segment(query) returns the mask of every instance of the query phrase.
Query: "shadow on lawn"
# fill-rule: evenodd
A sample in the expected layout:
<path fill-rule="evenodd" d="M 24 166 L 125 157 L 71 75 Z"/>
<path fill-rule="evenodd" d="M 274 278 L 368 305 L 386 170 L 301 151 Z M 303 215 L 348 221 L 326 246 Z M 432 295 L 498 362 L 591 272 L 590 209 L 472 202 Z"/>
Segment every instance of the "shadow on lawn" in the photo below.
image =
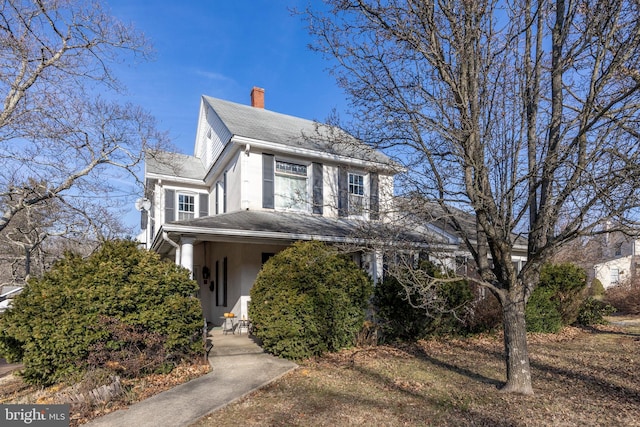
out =
<path fill-rule="evenodd" d="M 488 377 L 464 367 L 439 359 L 428 353 L 423 348 L 416 346 L 415 356 L 426 362 L 467 377 L 470 379 L 499 388 L 505 385 L 503 381 L 493 378 Z M 495 357 L 501 357 L 503 355 L 489 350 L 483 350 L 487 355 Z"/>
<path fill-rule="evenodd" d="M 457 425 L 467 425 L 501 427 L 514 426 L 501 414 L 492 415 L 480 413 L 472 409 L 466 408 L 464 404 L 457 405 L 451 401 L 433 396 L 427 390 L 423 393 L 410 392 L 374 370 L 359 366 L 353 366 L 352 369 L 389 392 L 382 397 L 378 397 L 372 392 L 364 392 L 358 395 L 325 388 L 318 388 L 317 384 L 305 390 L 298 390 L 292 404 L 292 410 L 271 410 L 267 419 L 263 418 L 261 422 L 266 422 L 270 425 L 305 425 L 304 421 L 308 415 L 307 423 L 316 425 L 317 420 L 322 420 L 322 425 L 340 425 L 344 423 L 348 425 L 356 425 L 358 421 L 364 425 L 446 425 L 453 420 Z M 461 417 L 470 422 L 461 424 Z M 399 392 L 400 397 L 394 397 L 393 392 Z"/>
<path fill-rule="evenodd" d="M 583 326 L 580 328 L 589 333 L 595 334 L 614 335 L 618 335 L 625 336 L 638 339 L 640 337 L 640 333 L 632 332 L 630 331 L 602 330 L 592 326 Z M 638 327 L 638 323 L 616 322 L 611 322 L 611 325 L 616 326 L 623 328 L 628 327 Z"/>
<path fill-rule="evenodd" d="M 617 377 L 624 376 L 623 366 L 615 365 L 613 359 L 609 368 L 589 363 L 583 359 L 574 359 L 571 352 L 563 352 L 562 348 L 548 349 L 543 353 L 540 348 L 537 352 L 534 346 L 529 346 L 531 368 L 534 382 L 550 376 L 552 381 L 562 385 L 563 379 L 581 383 L 588 389 L 604 399 L 612 399 L 632 404 L 640 403 L 640 387 L 632 388 L 638 381 L 630 376 L 627 381 L 620 381 L 617 385 L 613 380 Z M 463 362 L 459 364 L 453 362 L 442 360 L 429 353 L 419 346 L 415 346 L 416 350 L 415 356 L 434 365 L 465 376 L 475 381 L 500 388 L 504 382 L 486 376 L 460 364 L 474 360 L 475 364 L 482 363 L 484 358 L 487 362 L 493 361 L 504 363 L 504 356 L 503 352 L 481 347 L 470 348 L 467 344 L 461 343 L 449 342 L 448 346 L 459 354 L 464 354 Z M 637 342 L 639 334 L 621 331 L 598 330 L 597 328 L 583 328 L 587 332 L 600 336 L 608 335 L 621 338 L 627 337 Z M 535 356 L 553 351 L 557 357 L 566 362 L 555 364 L 541 361 Z M 593 351 L 592 358 L 606 357 L 596 345 Z"/>

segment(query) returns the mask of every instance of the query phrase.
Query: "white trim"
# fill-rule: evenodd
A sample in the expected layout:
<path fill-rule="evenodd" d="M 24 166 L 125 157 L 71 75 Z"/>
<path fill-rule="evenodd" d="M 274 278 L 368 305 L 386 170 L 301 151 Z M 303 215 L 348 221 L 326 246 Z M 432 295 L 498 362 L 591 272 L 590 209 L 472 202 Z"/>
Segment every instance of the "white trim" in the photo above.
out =
<path fill-rule="evenodd" d="M 231 142 L 238 145 L 250 144 L 252 148 L 259 148 L 264 150 L 271 151 L 275 153 L 285 153 L 297 157 L 304 157 L 308 159 L 318 159 L 368 169 L 373 167 L 378 170 L 385 170 L 394 172 L 398 171 L 388 164 L 369 160 L 365 160 L 339 155 L 329 153 L 325 151 L 319 151 L 306 148 L 296 147 L 289 146 L 281 143 L 274 143 L 245 137 L 236 135 L 232 137 Z"/>
<path fill-rule="evenodd" d="M 241 238 L 243 242 L 250 241 L 260 242 L 266 239 L 278 241 L 315 240 L 332 243 L 344 243 L 365 244 L 369 245 L 379 243 L 365 238 L 361 238 L 330 236 L 319 234 L 288 233 L 284 232 L 273 232 L 229 229 L 215 229 L 186 226 L 174 224 L 166 224 L 162 226 L 158 235 L 165 233 L 174 233 L 182 235 L 196 236 L 199 240 L 208 241 L 228 241 L 232 243 L 238 243 Z M 415 247 L 427 247 L 450 251 L 456 250 L 457 246 L 449 245 L 432 245 L 426 243 L 415 243 Z M 151 246 L 154 250 L 158 251 L 161 241 L 156 238 Z M 208 237 L 229 238 L 229 240 L 223 239 L 215 239 L 209 240 L 204 237 Z"/>
<path fill-rule="evenodd" d="M 205 187 L 206 185 L 204 180 L 190 178 L 186 178 L 174 175 L 169 175 L 153 173 L 148 173 L 145 178 L 148 180 L 168 181 L 183 184 L 191 185 L 195 185 Z"/>

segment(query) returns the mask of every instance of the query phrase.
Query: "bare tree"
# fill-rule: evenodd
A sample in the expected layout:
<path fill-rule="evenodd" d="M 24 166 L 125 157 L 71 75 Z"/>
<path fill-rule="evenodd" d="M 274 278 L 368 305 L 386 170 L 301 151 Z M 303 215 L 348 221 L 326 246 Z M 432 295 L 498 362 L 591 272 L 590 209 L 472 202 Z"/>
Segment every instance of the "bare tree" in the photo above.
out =
<path fill-rule="evenodd" d="M 109 232 L 124 235 L 125 229 L 109 210 L 98 212 L 81 209 L 78 213 L 77 206 L 70 210 L 60 198 L 51 198 L 34 205 L 26 206 L 13 217 L 9 225 L 0 231 L 0 247 L 2 247 L 2 258 L 0 258 L 0 285 L 23 285 L 31 275 L 40 275 L 68 249 L 78 253 L 90 254 L 101 242 L 100 238 L 110 238 Z M 45 192 L 47 184 L 30 181 L 29 185 L 37 191 Z M 13 201 L 9 198 L 2 203 L 11 206 Z"/>
<path fill-rule="evenodd" d="M 78 217 L 82 218 L 82 227 L 89 225 L 95 236 L 108 233 L 113 223 L 105 221 L 105 212 L 111 212 L 124 202 L 130 202 L 144 150 L 164 143 L 165 135 L 157 131 L 153 117 L 136 106 L 114 101 L 122 90 L 110 67 L 117 61 L 149 57 L 150 46 L 143 36 L 106 13 L 99 3 L 76 0 L 1 0 L 0 5 L 0 160 L 0 231 L 4 230 L 19 213 L 40 207 L 45 210 L 48 201 L 55 199 L 58 212 L 64 211 L 48 229 L 55 235 L 65 230 L 78 234 Z"/>
<path fill-rule="evenodd" d="M 638 219 L 640 176 L 639 166 L 640 72 L 640 3 L 636 0 L 589 1 L 499 0 L 326 0 L 327 11 L 306 10 L 311 32 L 318 37 L 314 47 L 332 59 L 337 80 L 351 97 L 357 136 L 390 153 L 408 169 L 401 188 L 439 204 L 444 213 L 452 206 L 472 214 L 477 221 L 475 235 L 465 235 L 465 242 L 480 274 L 470 279 L 494 292 L 502 305 L 507 379 L 503 391 L 533 394 L 524 314 L 527 300 L 538 283 L 541 266 L 565 243 L 600 229 L 608 219 L 624 225 Z M 511 262 L 514 239 L 526 238 L 529 258 L 519 272 Z"/>

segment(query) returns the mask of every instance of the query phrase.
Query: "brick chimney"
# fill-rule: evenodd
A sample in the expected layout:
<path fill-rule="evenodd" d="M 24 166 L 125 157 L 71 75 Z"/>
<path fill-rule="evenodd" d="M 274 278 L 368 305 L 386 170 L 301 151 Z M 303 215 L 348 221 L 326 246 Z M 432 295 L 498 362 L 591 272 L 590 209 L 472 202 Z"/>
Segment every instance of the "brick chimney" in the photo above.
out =
<path fill-rule="evenodd" d="M 256 108 L 260 108 L 264 109 L 264 88 L 254 87 L 253 88 L 251 92 L 251 106 Z"/>

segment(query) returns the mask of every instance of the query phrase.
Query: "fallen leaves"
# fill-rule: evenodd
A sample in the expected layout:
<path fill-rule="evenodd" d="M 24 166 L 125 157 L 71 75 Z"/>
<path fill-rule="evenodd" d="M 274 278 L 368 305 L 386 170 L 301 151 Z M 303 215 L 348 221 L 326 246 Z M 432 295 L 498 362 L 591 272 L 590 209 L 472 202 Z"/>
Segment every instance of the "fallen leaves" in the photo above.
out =
<path fill-rule="evenodd" d="M 531 396 L 499 393 L 498 389 L 504 382 L 503 338 L 501 334 L 488 334 L 470 338 L 426 340 L 411 344 L 355 348 L 304 362 L 300 368 L 267 387 L 213 414 L 198 423 L 197 427 L 215 426 L 232 419 L 242 419 L 245 426 L 279 425 L 325 426 L 330 425 L 394 425 L 516 426 L 520 427 L 606 425 L 639 426 L 640 421 L 640 349 L 635 334 L 617 326 L 608 325 L 590 329 L 566 328 L 559 334 L 528 334 L 535 395 Z"/>
<path fill-rule="evenodd" d="M 73 399 L 69 400 L 68 396 L 76 396 L 73 386 L 65 387 L 58 385 L 42 389 L 25 384 L 20 377 L 13 375 L 1 378 L 0 397 L 0 403 L 71 403 L 70 426 L 76 426 L 116 410 L 123 409 L 135 403 L 206 374 L 210 371 L 210 365 L 207 363 L 180 364 L 167 374 L 153 374 L 145 377 L 133 379 L 124 379 L 120 381 L 123 392 L 112 395 L 109 401 L 100 404 L 94 403 L 90 404 L 80 399 Z"/>

